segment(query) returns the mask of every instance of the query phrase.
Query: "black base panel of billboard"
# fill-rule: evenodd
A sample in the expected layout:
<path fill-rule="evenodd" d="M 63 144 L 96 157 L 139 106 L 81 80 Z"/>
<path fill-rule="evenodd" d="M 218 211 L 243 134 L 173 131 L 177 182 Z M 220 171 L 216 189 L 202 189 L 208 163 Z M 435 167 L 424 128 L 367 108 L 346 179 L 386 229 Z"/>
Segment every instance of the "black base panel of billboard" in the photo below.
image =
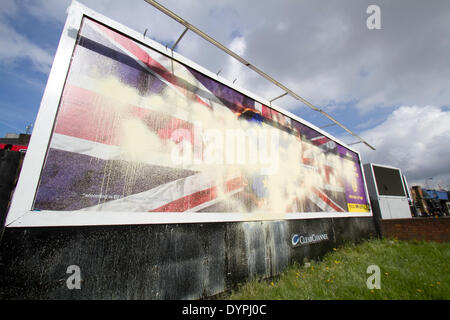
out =
<path fill-rule="evenodd" d="M 302 263 L 307 259 L 316 259 L 345 242 L 357 242 L 377 235 L 372 217 L 361 218 L 334 218 L 276 221 L 187 224 L 57 227 L 6 228 L 0 246 L 0 299 L 153 299 L 198 299 L 216 296 L 249 279 L 274 277 L 294 261 Z M 309 237 L 313 235 L 322 235 L 319 242 L 291 244 L 294 235 Z"/>

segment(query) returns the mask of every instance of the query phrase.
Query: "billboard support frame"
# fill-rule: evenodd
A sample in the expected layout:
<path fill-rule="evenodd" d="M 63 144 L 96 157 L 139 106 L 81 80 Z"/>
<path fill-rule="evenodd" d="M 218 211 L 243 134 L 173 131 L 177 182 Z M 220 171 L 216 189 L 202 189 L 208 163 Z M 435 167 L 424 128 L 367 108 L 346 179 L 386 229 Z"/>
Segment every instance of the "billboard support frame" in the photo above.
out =
<path fill-rule="evenodd" d="M 344 129 L 345 131 L 358 139 L 367 146 L 373 150 L 377 150 L 375 148 L 362 138 L 333 117 L 323 110 L 317 107 L 288 88 L 284 85 L 267 74 L 228 48 L 223 45 L 188 22 L 154 0 L 143 0 L 171 18 L 184 26 L 215 46 L 240 62 L 247 67 L 285 91 L 286 93 L 280 96 L 281 97 L 288 94 L 297 100 L 303 103 L 315 111 L 320 113 Z"/>
<path fill-rule="evenodd" d="M 224 79 L 200 66 L 170 49 L 148 38 L 142 39 L 142 34 L 135 31 L 82 5 L 74 0 L 68 10 L 68 15 L 55 56 L 36 120 L 34 130 L 24 162 L 17 186 L 13 196 L 5 227 L 69 226 L 151 224 L 226 222 L 261 221 L 266 220 L 285 220 L 350 217 L 371 217 L 370 202 L 359 152 L 353 149 L 321 129 L 291 113 L 276 106 L 272 106 L 271 103 Z M 117 212 L 95 211 L 70 211 L 32 210 L 34 201 L 59 108 L 59 104 L 69 71 L 74 50 L 76 46 L 78 35 L 84 16 L 107 26 L 148 47 L 180 63 L 190 67 L 219 82 L 257 101 L 266 105 L 322 134 L 356 154 L 361 172 L 367 201 L 369 208 L 369 212 L 319 212 L 281 213 L 267 218 L 251 213 L 232 213 L 224 215 L 223 213 L 181 212 Z"/>

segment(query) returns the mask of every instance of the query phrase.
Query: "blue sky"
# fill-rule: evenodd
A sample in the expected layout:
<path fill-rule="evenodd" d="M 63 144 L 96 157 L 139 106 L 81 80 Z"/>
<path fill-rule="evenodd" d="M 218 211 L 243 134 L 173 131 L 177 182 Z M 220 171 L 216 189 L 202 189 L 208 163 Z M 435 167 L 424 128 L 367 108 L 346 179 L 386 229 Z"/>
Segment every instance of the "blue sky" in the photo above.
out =
<path fill-rule="evenodd" d="M 372 162 L 400 167 L 412 183 L 424 184 L 425 179 L 433 176 L 433 184 L 444 186 L 450 185 L 450 110 L 450 65 L 447 60 L 450 55 L 450 6 L 448 1 L 433 1 L 431 6 L 423 1 L 312 1 L 260 1 L 256 7 L 252 1 L 225 0 L 219 1 L 161 1 L 161 3 L 235 51 L 309 101 L 328 112 L 377 148 L 375 152 L 360 144 L 354 146 L 360 151 L 364 162 Z M 66 0 L 3 0 L 0 10 L 0 134 L 24 132 L 27 125 L 34 123 L 66 16 L 65 11 L 70 2 Z M 163 43 L 173 43 L 184 29 L 143 1 L 83 0 L 84 4 L 101 13 L 140 32 L 148 28 L 147 36 Z M 220 75 L 230 80 L 237 78 L 237 84 L 267 99 L 279 96 L 280 90 L 194 35 L 188 33 L 177 48 L 179 52 L 213 72 L 223 69 Z M 318 126 L 331 122 L 288 96 L 275 103 Z M 367 15 L 366 9 L 370 3 L 381 7 L 381 30 L 368 30 L 366 26 Z M 339 127 L 334 126 L 325 129 L 348 144 L 356 141 Z"/>

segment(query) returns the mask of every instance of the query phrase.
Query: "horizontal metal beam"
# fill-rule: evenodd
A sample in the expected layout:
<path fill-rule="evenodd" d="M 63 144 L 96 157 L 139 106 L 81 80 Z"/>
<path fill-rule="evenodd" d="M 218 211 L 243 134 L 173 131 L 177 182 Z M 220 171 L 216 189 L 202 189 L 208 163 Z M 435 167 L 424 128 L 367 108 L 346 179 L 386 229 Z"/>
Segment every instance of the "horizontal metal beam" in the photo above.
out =
<path fill-rule="evenodd" d="M 157 9 L 170 17 L 215 46 L 240 62 L 249 68 L 274 84 L 286 92 L 295 99 L 303 103 L 315 111 L 320 113 L 338 125 L 346 131 L 358 139 L 372 149 L 376 149 L 355 133 L 349 129 L 340 122 L 324 111 L 318 108 L 291 90 L 281 83 L 271 77 L 267 74 L 250 63 L 237 54 L 197 28 L 188 22 L 154 0 L 144 0 Z"/>

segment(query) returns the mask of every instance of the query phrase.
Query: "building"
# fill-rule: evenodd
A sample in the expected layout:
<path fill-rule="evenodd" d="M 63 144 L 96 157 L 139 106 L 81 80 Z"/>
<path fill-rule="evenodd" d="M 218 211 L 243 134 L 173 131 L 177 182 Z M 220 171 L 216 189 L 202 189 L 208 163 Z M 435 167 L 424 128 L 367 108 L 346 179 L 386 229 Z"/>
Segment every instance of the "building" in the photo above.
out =
<path fill-rule="evenodd" d="M 428 207 L 431 212 L 429 212 L 433 215 L 443 216 L 450 215 L 449 208 L 450 204 L 448 195 L 447 191 L 436 190 L 432 189 L 423 189 L 424 195 L 428 203 Z"/>

